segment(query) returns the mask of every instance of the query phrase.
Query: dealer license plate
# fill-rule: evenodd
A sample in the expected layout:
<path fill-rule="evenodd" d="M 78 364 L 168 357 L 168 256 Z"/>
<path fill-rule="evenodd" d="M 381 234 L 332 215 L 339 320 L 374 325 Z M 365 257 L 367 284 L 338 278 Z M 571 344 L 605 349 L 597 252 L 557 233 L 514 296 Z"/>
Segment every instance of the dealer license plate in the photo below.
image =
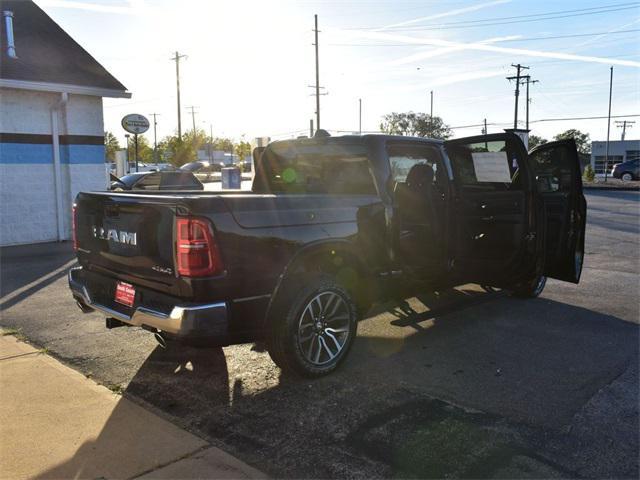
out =
<path fill-rule="evenodd" d="M 135 297 L 135 288 L 133 285 L 123 282 L 118 282 L 116 286 L 115 295 L 115 301 L 126 306 L 131 307 L 133 306 Z"/>

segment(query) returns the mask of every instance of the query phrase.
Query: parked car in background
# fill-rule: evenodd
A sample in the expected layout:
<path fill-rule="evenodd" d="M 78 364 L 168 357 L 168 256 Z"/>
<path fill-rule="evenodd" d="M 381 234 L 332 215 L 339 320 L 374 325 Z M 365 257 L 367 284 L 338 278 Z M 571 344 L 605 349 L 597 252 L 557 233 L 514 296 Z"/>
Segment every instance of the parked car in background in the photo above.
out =
<path fill-rule="evenodd" d="M 111 182 L 109 190 L 116 191 L 143 190 L 204 190 L 203 184 L 197 179 L 193 173 L 186 171 L 165 171 L 154 172 L 139 172 L 131 173 Z"/>
<path fill-rule="evenodd" d="M 624 181 L 640 180 L 640 159 L 635 159 L 620 163 L 613 166 L 611 174 L 614 178 L 618 178 Z"/>

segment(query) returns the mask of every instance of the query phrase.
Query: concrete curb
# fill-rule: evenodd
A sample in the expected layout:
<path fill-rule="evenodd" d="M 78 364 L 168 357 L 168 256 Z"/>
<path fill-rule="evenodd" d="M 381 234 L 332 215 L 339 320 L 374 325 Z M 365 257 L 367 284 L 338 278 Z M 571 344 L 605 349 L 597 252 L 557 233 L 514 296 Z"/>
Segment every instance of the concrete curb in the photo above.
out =
<path fill-rule="evenodd" d="M 133 478 L 143 475 L 147 478 L 268 478 L 264 474 L 189 432 L 182 429 L 126 398 L 118 395 L 29 345 L 4 333 L 0 337 L 0 459 L 0 478 Z"/>
<path fill-rule="evenodd" d="M 583 189 L 586 190 L 596 190 L 619 191 L 640 191 L 640 186 L 619 187 L 597 186 L 591 186 L 583 185 Z"/>

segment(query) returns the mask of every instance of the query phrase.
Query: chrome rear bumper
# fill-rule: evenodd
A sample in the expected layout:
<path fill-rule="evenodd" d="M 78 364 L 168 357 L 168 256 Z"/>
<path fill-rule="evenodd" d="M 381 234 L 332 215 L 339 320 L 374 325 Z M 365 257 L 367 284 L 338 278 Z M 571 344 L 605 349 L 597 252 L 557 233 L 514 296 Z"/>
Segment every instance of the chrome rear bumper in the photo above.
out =
<path fill-rule="evenodd" d="M 148 327 L 180 337 L 226 337 L 228 333 L 228 311 L 226 302 L 222 302 L 210 304 L 184 305 L 174 305 L 168 313 L 162 312 L 143 306 L 136 307 L 133 313 L 129 316 L 97 302 L 93 299 L 84 279 L 82 266 L 70 269 L 68 276 L 68 282 L 74 298 L 81 304 L 81 308 L 86 311 L 85 307 L 99 311 L 108 317 L 114 318 L 129 325 L 143 327 Z"/>

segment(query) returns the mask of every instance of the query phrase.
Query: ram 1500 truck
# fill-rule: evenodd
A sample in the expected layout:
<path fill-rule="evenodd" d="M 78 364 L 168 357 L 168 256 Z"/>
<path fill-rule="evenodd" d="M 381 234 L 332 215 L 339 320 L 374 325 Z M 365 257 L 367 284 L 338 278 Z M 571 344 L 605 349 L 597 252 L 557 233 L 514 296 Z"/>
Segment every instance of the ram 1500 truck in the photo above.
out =
<path fill-rule="evenodd" d="M 161 191 L 101 192 L 79 193 L 74 208 L 74 242 L 80 267 L 69 271 L 69 286 L 82 311 L 98 310 L 107 316 L 107 327 L 131 325 L 147 328 L 162 339 L 219 346 L 264 339 L 272 358 L 280 367 L 309 377 L 330 373 L 344 360 L 355 337 L 358 319 L 371 302 L 406 285 L 439 288 L 471 282 L 508 289 L 519 297 L 535 297 L 543 290 L 547 276 L 578 284 L 583 263 L 586 210 L 578 157 L 573 140 L 548 143 L 527 152 L 520 138 L 511 132 L 444 141 L 388 135 L 328 136 L 272 142 L 256 157 L 256 173 L 251 192 Z"/>

